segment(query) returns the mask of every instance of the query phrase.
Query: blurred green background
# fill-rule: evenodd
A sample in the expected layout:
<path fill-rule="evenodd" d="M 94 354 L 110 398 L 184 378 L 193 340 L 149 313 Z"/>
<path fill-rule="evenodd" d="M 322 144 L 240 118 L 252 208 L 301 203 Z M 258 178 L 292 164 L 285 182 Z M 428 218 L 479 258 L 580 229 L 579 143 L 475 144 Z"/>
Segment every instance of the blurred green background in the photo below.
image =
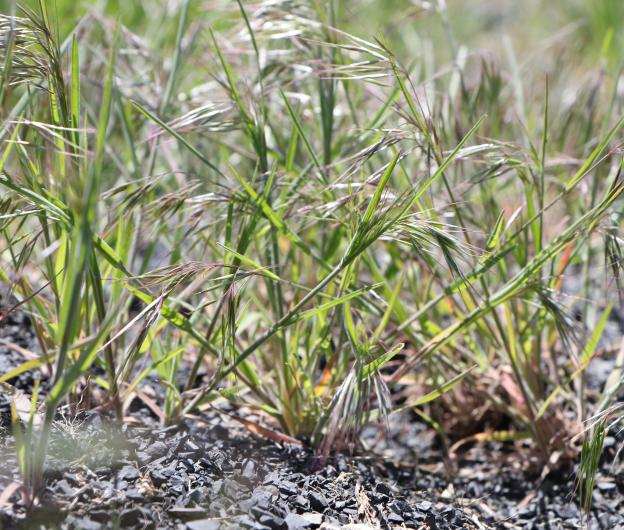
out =
<path fill-rule="evenodd" d="M 589 66 L 601 57 L 606 57 L 611 68 L 620 68 L 624 46 L 624 32 L 621 27 L 624 16 L 624 0 L 338 0 L 334 0 L 340 27 L 364 38 L 371 38 L 381 33 L 401 56 L 409 59 L 410 49 L 420 48 L 420 39 L 427 38 L 436 44 L 430 48 L 438 61 L 452 58 L 459 45 L 467 45 L 471 50 L 498 54 L 504 52 L 503 39 L 509 36 L 518 57 L 539 53 L 543 46 L 561 45 Z M 183 0 L 47 0 L 55 14 L 61 34 L 67 34 L 86 13 L 97 12 L 119 18 L 124 25 L 139 36 L 156 36 L 161 39 L 171 38 L 176 28 L 176 15 Z M 234 0 L 191 0 L 191 20 L 205 19 L 209 23 L 217 13 L 232 7 Z M 18 4 L 34 8 L 40 0 L 1 0 L 3 13 L 8 13 Z M 299 0 L 299 2 L 322 6 L 325 0 Z M 250 9 L 263 3 L 256 1 L 243 1 Z"/>

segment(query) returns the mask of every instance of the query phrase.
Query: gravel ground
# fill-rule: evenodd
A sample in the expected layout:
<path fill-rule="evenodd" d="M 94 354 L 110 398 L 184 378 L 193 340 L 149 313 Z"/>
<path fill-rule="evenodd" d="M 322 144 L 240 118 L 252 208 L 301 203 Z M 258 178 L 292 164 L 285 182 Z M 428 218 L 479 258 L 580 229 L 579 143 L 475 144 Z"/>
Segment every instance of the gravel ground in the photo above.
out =
<path fill-rule="evenodd" d="M 145 415 L 145 426 L 115 428 L 96 413 L 58 423 L 52 438 L 43 507 L 27 516 L 16 494 L 2 512 L 2 528 L 61 528 L 65 529 L 136 528 L 168 528 L 195 530 L 249 528 L 257 529 L 376 528 L 578 528 L 581 522 L 576 500 L 570 494 L 573 488 L 573 467 L 553 472 L 541 481 L 529 478 L 520 466 L 521 457 L 529 458 L 529 448 L 490 443 L 473 446 L 461 455 L 461 461 L 453 465 L 444 463 L 434 437 L 415 421 L 406 433 L 405 418 L 396 418 L 386 438 L 387 446 L 407 442 L 420 450 L 418 461 L 391 460 L 369 453 L 338 457 L 322 466 L 312 452 L 300 447 L 283 445 L 256 436 L 228 417 L 207 412 L 201 419 L 163 429 Z M 624 528 L 624 468 L 605 465 L 598 482 L 589 528 Z M 3 437 L 1 483 L 7 485 L 16 477 L 10 436 Z M 614 449 L 617 440 L 607 439 L 607 445 Z M 365 438 L 374 432 L 369 428 Z M 394 438 L 400 431 L 402 439 Z"/>
<path fill-rule="evenodd" d="M 60 528 L 64 529 L 147 528 L 190 530 L 251 528 L 255 529 L 412 528 L 528 528 L 548 529 L 581 527 L 578 501 L 573 495 L 575 462 L 560 463 L 551 470 L 535 469 L 531 446 L 520 443 L 465 444 L 451 461 L 446 458 L 438 437 L 413 415 L 392 415 L 388 426 L 370 426 L 362 435 L 363 446 L 352 456 L 340 455 L 322 464 L 314 454 L 303 447 L 281 444 L 255 434 L 233 419 L 232 412 L 248 417 L 246 411 L 209 411 L 180 425 L 162 428 L 146 408 L 136 407 L 131 422 L 119 427 L 95 411 L 76 417 L 60 415 L 52 434 L 42 506 L 27 514 L 17 491 L 10 495 L 10 485 L 18 480 L 9 420 L 8 402 L 0 393 L 0 492 L 0 529 Z M 622 441 L 609 436 L 594 498 L 594 509 L 586 523 L 589 528 L 604 529 L 624 528 L 624 466 L 613 458 Z M 24 361 L 22 356 L 5 341 L 36 351 L 36 343 L 28 317 L 16 311 L 0 324 L 0 370 L 4 373 Z M 25 374 L 9 382 L 26 391 L 32 386 L 32 376 Z"/>

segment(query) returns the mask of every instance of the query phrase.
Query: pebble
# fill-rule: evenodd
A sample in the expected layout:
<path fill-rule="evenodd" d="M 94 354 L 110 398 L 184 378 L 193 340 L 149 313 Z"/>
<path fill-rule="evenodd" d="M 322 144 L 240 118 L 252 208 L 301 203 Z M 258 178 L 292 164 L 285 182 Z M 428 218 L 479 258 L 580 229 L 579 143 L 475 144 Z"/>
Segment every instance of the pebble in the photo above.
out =
<path fill-rule="evenodd" d="M 159 458 L 167 454 L 168 450 L 167 446 L 164 442 L 160 441 L 156 441 L 151 444 L 145 449 L 145 453 L 152 459 Z"/>
<path fill-rule="evenodd" d="M 300 515 L 293 513 L 289 513 L 285 519 L 285 523 L 288 529 L 289 530 L 303 530 L 317 528 L 322 524 L 322 515 L 309 513 Z"/>
<path fill-rule="evenodd" d="M 399 524 L 404 522 L 404 518 L 400 515 L 396 513 L 390 513 L 387 518 L 388 522 L 392 523 L 396 523 Z"/>
<path fill-rule="evenodd" d="M 67 497 L 72 497 L 74 494 L 74 490 L 69 484 L 67 480 L 63 479 L 55 483 L 55 489 L 61 494 Z"/>
<path fill-rule="evenodd" d="M 269 513 L 265 513 L 259 517 L 259 522 L 264 525 L 265 525 L 274 530 L 280 530 L 284 525 L 284 519 Z"/>
<path fill-rule="evenodd" d="M 290 481 L 282 481 L 277 484 L 279 492 L 287 496 L 295 496 L 299 493 L 299 489 L 296 484 Z"/>
<path fill-rule="evenodd" d="M 151 470 L 149 474 L 151 479 L 155 486 L 160 487 L 167 483 L 167 478 L 161 471 L 157 470 Z"/>
<path fill-rule="evenodd" d="M 201 519 L 199 520 L 193 521 L 186 524 L 186 529 L 191 530 L 219 530 L 220 526 L 220 521 L 217 519 Z"/>
<path fill-rule="evenodd" d="M 137 508 L 130 508 L 122 511 L 119 518 L 119 522 L 122 527 L 127 527 L 136 525 L 140 523 L 143 518 L 143 513 L 141 509 Z"/>
<path fill-rule="evenodd" d="M 328 506 L 328 502 L 325 496 L 322 493 L 313 491 L 308 494 L 307 498 L 310 504 L 311 509 L 321 512 L 325 510 Z"/>
<path fill-rule="evenodd" d="M 613 482 L 607 481 L 602 481 L 597 483 L 597 487 L 601 492 L 605 493 L 609 493 L 617 489 L 617 485 Z"/>
<path fill-rule="evenodd" d="M 117 476 L 118 480 L 125 481 L 132 481 L 136 480 L 139 476 L 138 470 L 135 466 L 131 465 L 125 465 L 117 472 Z"/>
<path fill-rule="evenodd" d="M 423 501 L 419 503 L 415 506 L 422 512 L 427 512 L 431 511 L 432 507 L 433 506 L 431 502 L 427 501 Z"/>
<path fill-rule="evenodd" d="M 110 520 L 110 513 L 104 510 L 94 510 L 89 513 L 90 518 L 96 521 L 101 522 L 106 522 Z"/>
<path fill-rule="evenodd" d="M 199 507 L 174 506 L 168 509 L 168 513 L 174 517 L 179 518 L 183 520 L 187 520 L 200 519 L 207 516 L 207 511 L 205 508 Z"/>

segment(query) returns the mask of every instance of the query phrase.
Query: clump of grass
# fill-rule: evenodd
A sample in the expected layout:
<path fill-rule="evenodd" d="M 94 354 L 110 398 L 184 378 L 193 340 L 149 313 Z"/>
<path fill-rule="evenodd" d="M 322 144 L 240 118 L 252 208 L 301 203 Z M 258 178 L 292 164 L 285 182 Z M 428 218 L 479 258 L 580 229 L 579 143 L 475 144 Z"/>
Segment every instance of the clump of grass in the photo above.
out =
<path fill-rule="evenodd" d="M 585 385 L 585 372 L 599 348 L 611 305 L 596 313 L 589 302 L 597 269 L 606 281 L 605 258 L 616 276 L 621 269 L 619 202 L 623 188 L 618 140 L 622 129 L 616 88 L 579 87 L 574 108 L 568 106 L 565 68 L 548 78 L 521 70 L 510 43 L 504 60 L 485 59 L 456 47 L 450 15 L 439 7 L 429 12 L 446 30 L 452 65 L 439 64 L 433 41 L 421 40 L 413 51 L 423 60 L 414 65 L 383 38 L 372 39 L 343 30 L 345 16 L 337 2 L 221 2 L 206 18 L 195 17 L 193 2 L 183 1 L 177 18 L 149 43 L 104 16 L 90 16 L 61 43 L 44 0 L 37 9 L 0 20 L 3 52 L 1 155 L 0 276 L 31 315 L 42 356 L 0 377 L 3 383 L 30 369 L 51 382 L 41 429 L 28 431 L 35 447 L 31 464 L 22 466 L 33 498 L 41 484 L 48 437 L 58 407 L 65 403 L 74 411 L 96 405 L 122 420 L 132 400 L 144 399 L 148 375 L 162 382 L 149 405 L 165 424 L 225 401 L 256 411 L 288 435 L 305 440 L 327 457 L 331 449 L 355 447 L 361 426 L 391 413 L 398 388 L 423 417 L 435 416 L 436 408 L 467 419 L 458 438 L 489 435 L 493 439 L 531 438 L 543 465 L 555 454 L 575 450 L 571 441 L 587 416 L 608 410 L 619 395 L 613 382 L 598 396 Z M 483 433 L 471 404 L 475 399 L 508 420 L 501 431 Z M 572 301 L 580 305 L 580 325 L 571 318 Z M 575 275 L 582 279 L 573 293 L 566 283 Z"/>
<path fill-rule="evenodd" d="M 584 438 L 582 447 L 580 468 L 577 485 L 582 509 L 588 514 L 590 510 L 592 502 L 592 496 L 599 467 L 600 459 L 606 434 L 604 423 L 599 423 L 592 432 Z"/>

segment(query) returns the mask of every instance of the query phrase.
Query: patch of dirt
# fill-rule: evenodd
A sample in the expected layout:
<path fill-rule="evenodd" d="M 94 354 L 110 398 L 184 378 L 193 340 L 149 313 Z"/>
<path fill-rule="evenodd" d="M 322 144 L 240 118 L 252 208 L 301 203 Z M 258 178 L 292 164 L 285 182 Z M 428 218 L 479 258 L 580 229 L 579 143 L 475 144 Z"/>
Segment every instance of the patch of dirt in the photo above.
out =
<path fill-rule="evenodd" d="M 311 451 L 258 438 L 230 419 L 208 412 L 200 420 L 161 429 L 146 416 L 142 427 L 113 426 L 96 413 L 57 423 L 52 438 L 43 506 L 27 514 L 16 493 L 2 512 L 3 529 L 32 528 L 41 523 L 46 528 L 78 529 L 129 528 L 157 528 L 198 530 L 246 528 L 261 529 L 340 528 L 358 523 L 365 528 L 573 528 L 581 524 L 577 501 L 568 493 L 573 490 L 573 469 L 551 474 L 541 481 L 529 480 L 520 469 L 518 456 L 526 449 L 491 443 L 473 446 L 463 454 L 455 476 L 450 478 L 435 440 L 417 423 L 406 433 L 405 418 L 398 418 L 391 426 L 387 447 L 397 442 L 411 444 L 420 456 L 404 461 L 366 454 L 337 457 L 322 467 Z M 616 528 L 624 525 L 624 470 L 621 466 L 611 469 L 605 464 L 596 490 L 590 528 Z M 17 479 L 10 436 L 4 436 L 1 457 L 4 463 L 0 479 L 4 486 Z M 615 446 L 613 438 L 606 445 Z"/>
<path fill-rule="evenodd" d="M 488 528 L 578 528 L 582 520 L 574 495 L 574 464 L 543 475 L 528 475 L 526 463 L 532 460 L 531 446 L 520 443 L 482 443 L 462 446 L 453 462 L 446 461 L 437 436 L 416 418 L 407 414 L 391 415 L 387 431 L 381 426 L 369 426 L 362 435 L 363 447 L 353 456 L 339 455 L 322 465 L 311 451 L 258 437 L 228 416 L 211 409 L 199 418 L 163 429 L 146 409 L 137 406 L 132 424 L 116 425 L 95 411 L 75 417 L 59 416 L 52 434 L 41 506 L 27 512 L 17 491 L 5 496 L 0 519 L 2 529 L 56 528 L 61 529 L 155 528 L 183 530 L 250 529 L 417 528 L 477 529 Z M 612 460 L 621 441 L 608 436 L 588 528 L 624 528 L 624 466 Z M 0 370 L 6 372 L 25 360 L 15 347 L 6 347 L 6 342 L 34 350 L 36 346 L 28 317 L 17 311 L 0 325 Z M 19 481 L 10 426 L 4 421 L 0 438 L 0 490 L 4 490 Z M 32 376 L 24 374 L 11 382 L 26 392 L 32 384 Z M 1 411 L 7 415 L 6 401 L 0 402 Z"/>

